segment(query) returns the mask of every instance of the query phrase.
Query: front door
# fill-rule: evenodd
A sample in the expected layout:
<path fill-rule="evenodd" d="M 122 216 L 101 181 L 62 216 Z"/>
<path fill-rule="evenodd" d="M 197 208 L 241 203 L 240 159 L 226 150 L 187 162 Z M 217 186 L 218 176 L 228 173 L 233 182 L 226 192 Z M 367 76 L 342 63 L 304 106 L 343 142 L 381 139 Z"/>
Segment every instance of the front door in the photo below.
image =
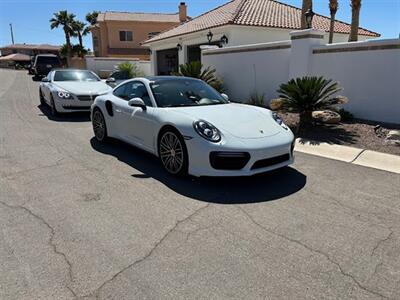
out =
<path fill-rule="evenodd" d="M 157 69 L 158 75 L 170 75 L 174 72 L 178 72 L 179 63 L 178 58 L 178 50 L 175 48 L 172 49 L 162 50 L 157 51 Z"/>

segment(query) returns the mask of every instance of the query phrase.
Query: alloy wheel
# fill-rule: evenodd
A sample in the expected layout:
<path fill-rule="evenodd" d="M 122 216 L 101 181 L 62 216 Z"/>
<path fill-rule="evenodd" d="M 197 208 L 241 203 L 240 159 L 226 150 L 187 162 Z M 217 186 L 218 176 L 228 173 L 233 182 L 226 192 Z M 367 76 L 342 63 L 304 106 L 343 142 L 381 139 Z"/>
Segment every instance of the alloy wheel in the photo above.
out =
<path fill-rule="evenodd" d="M 163 134 L 160 140 L 160 157 L 162 162 L 164 166 L 167 171 L 173 174 L 178 174 L 182 169 L 184 165 L 184 151 L 183 146 L 179 138 L 175 133 L 171 132 L 167 132 Z"/>
<path fill-rule="evenodd" d="M 102 141 L 104 140 L 106 132 L 106 130 L 104 118 L 101 112 L 97 110 L 94 112 L 92 124 L 93 124 L 93 130 L 97 140 Z"/>

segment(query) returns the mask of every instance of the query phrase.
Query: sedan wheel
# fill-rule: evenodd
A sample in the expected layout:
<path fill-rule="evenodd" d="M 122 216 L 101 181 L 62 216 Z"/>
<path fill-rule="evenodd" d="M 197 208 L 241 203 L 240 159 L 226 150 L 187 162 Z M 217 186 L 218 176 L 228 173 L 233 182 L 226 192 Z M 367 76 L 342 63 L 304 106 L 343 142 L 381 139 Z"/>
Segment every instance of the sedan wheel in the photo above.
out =
<path fill-rule="evenodd" d="M 50 101 L 51 105 L 50 106 L 51 110 L 51 114 L 54 118 L 55 117 L 58 115 L 58 111 L 57 111 L 54 101 L 54 99 L 51 95 L 51 99 Z"/>
<path fill-rule="evenodd" d="M 159 155 L 162 163 L 165 169 L 170 173 L 176 175 L 182 175 L 186 174 L 187 170 L 188 162 L 188 157 L 186 148 L 183 140 L 179 134 L 172 131 L 167 131 L 162 134 L 159 143 Z"/>
<path fill-rule="evenodd" d="M 43 94 L 40 88 L 39 87 L 39 91 L 40 103 L 41 105 L 45 105 L 45 102 Z"/>
<path fill-rule="evenodd" d="M 99 109 L 96 109 L 93 114 L 92 124 L 94 133 L 96 138 L 99 142 L 104 142 L 107 138 L 107 130 L 105 120 L 103 115 Z"/>

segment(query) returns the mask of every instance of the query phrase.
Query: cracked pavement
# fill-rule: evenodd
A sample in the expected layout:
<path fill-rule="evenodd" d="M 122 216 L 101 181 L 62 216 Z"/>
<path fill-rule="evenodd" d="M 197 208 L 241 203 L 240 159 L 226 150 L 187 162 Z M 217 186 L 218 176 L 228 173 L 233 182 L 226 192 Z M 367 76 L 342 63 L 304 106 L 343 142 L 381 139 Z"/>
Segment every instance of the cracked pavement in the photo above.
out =
<path fill-rule="evenodd" d="M 0 299 L 298 299 L 400 299 L 400 175 L 298 153 L 293 167 L 251 178 L 192 178 L 178 179 L 165 174 L 155 157 L 117 141 L 102 146 L 94 141 L 88 114 L 77 114 L 51 119 L 47 107 L 39 107 L 38 86 L 24 71 L 0 70 Z"/>

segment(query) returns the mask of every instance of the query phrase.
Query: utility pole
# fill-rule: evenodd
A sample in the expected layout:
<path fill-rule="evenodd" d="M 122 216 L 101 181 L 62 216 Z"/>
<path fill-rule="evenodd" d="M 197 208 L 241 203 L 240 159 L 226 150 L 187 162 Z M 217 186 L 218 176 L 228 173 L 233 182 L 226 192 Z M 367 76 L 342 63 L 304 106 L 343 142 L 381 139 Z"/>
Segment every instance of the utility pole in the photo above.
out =
<path fill-rule="evenodd" d="M 13 45 L 14 43 L 14 38 L 12 24 L 11 22 L 9 25 L 10 26 L 10 30 L 12 42 Z"/>

